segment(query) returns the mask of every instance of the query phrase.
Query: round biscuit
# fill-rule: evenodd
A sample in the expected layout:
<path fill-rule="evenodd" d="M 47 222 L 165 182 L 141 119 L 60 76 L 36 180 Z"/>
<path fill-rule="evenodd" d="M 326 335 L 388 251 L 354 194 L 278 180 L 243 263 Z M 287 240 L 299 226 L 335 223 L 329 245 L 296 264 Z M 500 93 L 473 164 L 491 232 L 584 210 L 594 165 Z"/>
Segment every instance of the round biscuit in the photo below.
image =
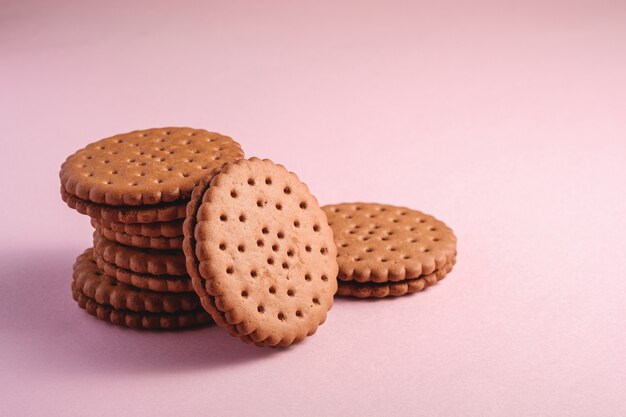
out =
<path fill-rule="evenodd" d="M 213 178 L 203 195 L 195 216 L 195 226 L 193 230 L 194 247 L 187 246 L 186 255 L 194 257 L 190 263 L 197 265 L 197 274 L 190 271 L 194 287 L 200 296 L 203 305 L 219 325 L 228 324 L 227 329 L 245 342 L 265 346 L 283 346 L 300 341 L 312 334 L 325 320 L 337 289 L 337 271 L 336 248 L 326 216 L 306 186 L 292 173 L 271 161 L 252 158 L 229 164 Z M 189 227 L 185 227 L 185 241 L 191 240 Z"/>
<path fill-rule="evenodd" d="M 100 204 L 115 206 L 133 206 L 166 203 L 189 198 L 196 183 L 207 173 L 225 163 L 232 162 L 245 156 L 239 144 L 231 138 L 214 132 L 184 127 L 167 127 L 128 132 L 103 139 L 89 145 L 68 157 L 62 165 L 60 173 L 61 185 L 69 193 L 81 199 Z"/>
<path fill-rule="evenodd" d="M 322 207 L 327 214 L 329 223 L 333 230 L 338 250 L 339 279 L 344 281 L 377 282 L 400 281 L 430 274 L 448 263 L 456 254 L 456 238 L 452 230 L 442 222 L 431 216 L 409 208 L 373 203 L 345 203 Z"/>

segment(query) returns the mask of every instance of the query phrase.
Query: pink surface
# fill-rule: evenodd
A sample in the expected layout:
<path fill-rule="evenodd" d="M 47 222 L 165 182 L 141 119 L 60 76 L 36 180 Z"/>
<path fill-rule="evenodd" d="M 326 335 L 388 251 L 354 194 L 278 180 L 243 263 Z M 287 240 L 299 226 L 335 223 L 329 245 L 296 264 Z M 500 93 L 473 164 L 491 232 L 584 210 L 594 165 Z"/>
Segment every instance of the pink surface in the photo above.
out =
<path fill-rule="evenodd" d="M 0 416 L 218 415 L 223 416 L 363 415 L 494 416 L 626 416 L 626 166 L 626 8 L 623 2 L 384 2 L 273 2 L 269 4 L 229 2 L 44 2 L 3 1 L 0 7 L 0 86 L 2 223 L 0 293 Z M 59 197 L 58 169 L 65 156 L 94 139 L 133 129 L 169 125 L 204 127 L 234 136 L 250 155 L 268 157 L 296 171 L 323 203 L 362 200 L 406 205 L 436 215 L 453 227 L 459 238 L 459 262 L 448 279 L 418 295 L 372 302 L 339 299 L 317 335 L 285 351 L 247 347 L 218 328 L 169 334 L 124 330 L 96 320 L 77 308 L 69 293 L 72 260 L 91 242 L 89 220 L 64 206 Z"/>

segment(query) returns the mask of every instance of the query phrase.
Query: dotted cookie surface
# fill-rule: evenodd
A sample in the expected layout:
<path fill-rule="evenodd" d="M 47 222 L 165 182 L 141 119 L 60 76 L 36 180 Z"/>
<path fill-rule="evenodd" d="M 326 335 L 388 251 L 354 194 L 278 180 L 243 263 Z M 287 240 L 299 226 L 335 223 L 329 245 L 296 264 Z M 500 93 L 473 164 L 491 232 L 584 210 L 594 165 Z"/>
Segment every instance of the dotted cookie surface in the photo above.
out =
<path fill-rule="evenodd" d="M 97 224 L 104 228 L 117 232 L 133 236 L 156 237 L 168 237 L 170 238 L 183 236 L 182 226 L 184 219 L 182 219 L 166 222 L 142 223 L 126 223 L 118 222 L 102 219 L 92 219 L 92 224 Z"/>
<path fill-rule="evenodd" d="M 181 251 L 166 251 L 160 250 L 142 249 L 124 246 L 116 242 L 111 241 L 94 232 L 93 238 L 94 246 L 93 252 L 97 256 L 101 256 L 104 260 L 121 268 L 127 269 L 137 273 L 159 275 L 168 275 L 183 276 L 187 275 L 185 263 L 185 257 Z"/>
<path fill-rule="evenodd" d="M 372 282 L 363 283 L 354 281 L 339 281 L 339 285 L 337 294 L 343 296 L 350 296 L 360 298 L 379 298 L 404 295 L 421 291 L 426 288 L 435 284 L 446 276 L 453 268 L 456 258 L 453 258 L 450 262 L 439 269 L 427 275 L 423 275 L 418 278 L 404 280 L 400 281 L 376 283 Z"/>
<path fill-rule="evenodd" d="M 107 228 L 98 223 L 95 219 L 91 219 L 91 225 L 95 228 L 96 232 L 108 239 L 129 246 L 140 248 L 162 249 L 163 250 L 182 249 L 183 236 L 175 237 L 153 237 L 137 235 L 130 235 L 122 232 L 118 232 Z"/>
<path fill-rule="evenodd" d="M 131 224 L 138 223 L 143 224 L 157 222 L 165 222 L 185 218 L 186 206 L 186 201 L 182 203 L 162 204 L 151 206 L 137 206 L 133 207 L 125 206 L 109 206 L 93 203 L 79 198 L 70 194 L 62 187 L 61 192 L 62 200 L 71 208 L 82 214 L 87 215 L 95 219 L 100 219 Z"/>
<path fill-rule="evenodd" d="M 442 222 L 431 216 L 418 211 L 402 207 L 368 203 L 346 203 L 322 207 L 328 217 L 329 223 L 333 230 L 338 250 L 339 279 L 344 281 L 377 282 L 400 281 L 430 274 L 448 264 L 456 254 L 456 238 L 451 229 Z"/>
<path fill-rule="evenodd" d="M 189 198 L 196 183 L 211 170 L 244 157 L 240 145 L 229 137 L 200 129 L 169 127 L 136 131 L 112 136 L 91 144 L 71 155 L 63 164 L 60 171 L 61 185 L 69 193 L 81 199 L 100 204 L 137 206 L 171 202 L 181 199 Z"/>
<path fill-rule="evenodd" d="M 98 303 L 109 305 L 118 310 L 129 310 L 139 312 L 161 312 L 172 313 L 180 311 L 188 311 L 197 310 L 200 306 L 196 293 L 159 293 L 136 288 L 117 281 L 100 270 L 92 258 L 92 251 L 89 249 L 77 258 L 73 268 L 73 280 L 75 288 Z"/>
<path fill-rule="evenodd" d="M 227 322 L 222 313 L 216 307 L 213 299 L 206 291 L 204 287 L 205 281 L 200 274 L 199 269 L 199 262 L 195 254 L 195 247 L 196 243 L 194 235 L 196 224 L 196 219 L 198 210 L 202 203 L 202 200 L 206 191 L 209 187 L 212 179 L 220 171 L 218 170 L 203 178 L 194 189 L 190 200 L 187 206 L 187 214 L 183 226 L 184 235 L 183 250 L 185 254 L 186 268 L 192 279 L 192 285 L 195 291 L 200 297 L 201 302 L 206 311 L 209 312 L 216 324 L 225 329 L 234 337 L 241 337 L 236 327 Z"/>
<path fill-rule="evenodd" d="M 187 264 L 198 268 L 190 271 L 195 290 L 200 296 L 203 305 L 219 324 L 240 337 L 244 342 L 267 346 L 288 345 L 314 333 L 325 320 L 337 288 L 337 273 L 336 248 L 326 216 L 306 186 L 292 173 L 271 161 L 252 158 L 230 164 L 211 180 L 210 185 L 201 196 L 194 218 L 186 220 L 184 228 L 185 236 L 185 254 L 193 259 Z M 188 208 L 193 213 L 193 200 Z"/>
<path fill-rule="evenodd" d="M 205 326 L 212 324 L 212 320 L 208 314 L 202 309 L 194 311 L 184 311 L 176 313 L 160 313 L 138 312 L 127 310 L 118 310 L 109 305 L 99 303 L 86 295 L 78 289 L 77 289 L 73 281 L 72 286 L 72 294 L 74 299 L 82 309 L 101 320 L 109 322 L 113 324 L 132 328 L 156 330 L 172 330 Z"/>
<path fill-rule="evenodd" d="M 160 292 L 194 292 L 191 282 L 191 279 L 187 276 L 156 275 L 148 274 L 142 274 L 127 270 L 105 261 L 102 256 L 96 255 L 94 258 L 98 266 L 105 274 L 115 278 L 120 282 L 131 285 L 135 287 Z"/>

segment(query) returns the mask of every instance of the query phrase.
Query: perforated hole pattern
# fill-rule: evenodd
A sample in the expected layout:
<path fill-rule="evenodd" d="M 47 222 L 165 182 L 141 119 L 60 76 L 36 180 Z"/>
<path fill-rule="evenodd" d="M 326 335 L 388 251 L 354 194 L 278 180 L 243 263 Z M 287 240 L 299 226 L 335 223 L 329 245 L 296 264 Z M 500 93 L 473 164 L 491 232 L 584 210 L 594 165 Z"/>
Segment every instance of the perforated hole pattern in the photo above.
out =
<path fill-rule="evenodd" d="M 66 191 L 80 198 L 101 204 L 124 205 L 154 204 L 162 202 L 169 202 L 189 197 L 194 186 L 202 176 L 225 163 L 234 161 L 243 157 L 243 153 L 239 144 L 226 136 L 204 130 L 185 128 L 160 128 L 126 133 L 103 139 L 87 146 L 69 157 L 61 168 L 61 182 Z"/>
<path fill-rule="evenodd" d="M 427 214 L 406 208 L 387 205 L 364 203 L 354 203 L 326 206 L 322 209 L 327 213 L 329 223 L 333 229 L 338 248 L 339 278 L 346 280 L 384 282 L 415 278 L 423 274 L 429 274 L 442 267 L 456 255 L 456 238 L 451 229 L 442 222 Z"/>
<path fill-rule="evenodd" d="M 237 161 L 214 178 L 198 211 L 195 231 L 197 256 L 201 274 L 206 280 L 207 292 L 215 297 L 215 304 L 224 314 L 229 323 L 236 324 L 242 333 L 251 334 L 255 341 L 269 339 L 274 342 L 299 340 L 316 329 L 325 319 L 337 287 L 335 278 L 337 273 L 336 250 L 331 230 L 327 223 L 326 217 L 305 185 L 292 173 L 270 161 L 254 159 Z"/>

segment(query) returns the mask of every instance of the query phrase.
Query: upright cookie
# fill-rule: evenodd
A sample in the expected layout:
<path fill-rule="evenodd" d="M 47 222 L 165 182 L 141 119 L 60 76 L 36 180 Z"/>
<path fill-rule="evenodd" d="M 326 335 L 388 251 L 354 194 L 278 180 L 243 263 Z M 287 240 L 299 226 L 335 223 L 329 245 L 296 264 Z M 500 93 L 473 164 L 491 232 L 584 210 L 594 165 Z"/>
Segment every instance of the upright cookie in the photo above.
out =
<path fill-rule="evenodd" d="M 142 249 L 125 246 L 113 241 L 111 241 L 94 232 L 93 238 L 94 246 L 93 253 L 102 257 L 105 261 L 125 269 L 138 273 L 144 274 L 186 276 L 185 257 L 180 251 L 167 251 L 147 249 Z"/>
<path fill-rule="evenodd" d="M 188 216 L 183 227 L 185 235 L 184 249 L 195 290 L 200 296 L 202 304 L 218 324 L 238 336 L 245 342 L 265 346 L 288 345 L 314 333 L 325 320 L 337 288 L 336 276 L 337 272 L 336 248 L 326 216 L 306 186 L 292 173 L 270 161 L 253 158 L 229 164 L 210 181 L 209 187 L 199 185 L 188 207 Z"/>
<path fill-rule="evenodd" d="M 71 155 L 63 164 L 60 171 L 61 185 L 69 194 L 94 203 L 115 206 L 133 206 L 166 203 L 189 198 L 196 183 L 211 170 L 244 157 L 240 145 L 229 137 L 199 129 L 169 127 L 137 131 L 116 135 L 93 143 Z"/>

